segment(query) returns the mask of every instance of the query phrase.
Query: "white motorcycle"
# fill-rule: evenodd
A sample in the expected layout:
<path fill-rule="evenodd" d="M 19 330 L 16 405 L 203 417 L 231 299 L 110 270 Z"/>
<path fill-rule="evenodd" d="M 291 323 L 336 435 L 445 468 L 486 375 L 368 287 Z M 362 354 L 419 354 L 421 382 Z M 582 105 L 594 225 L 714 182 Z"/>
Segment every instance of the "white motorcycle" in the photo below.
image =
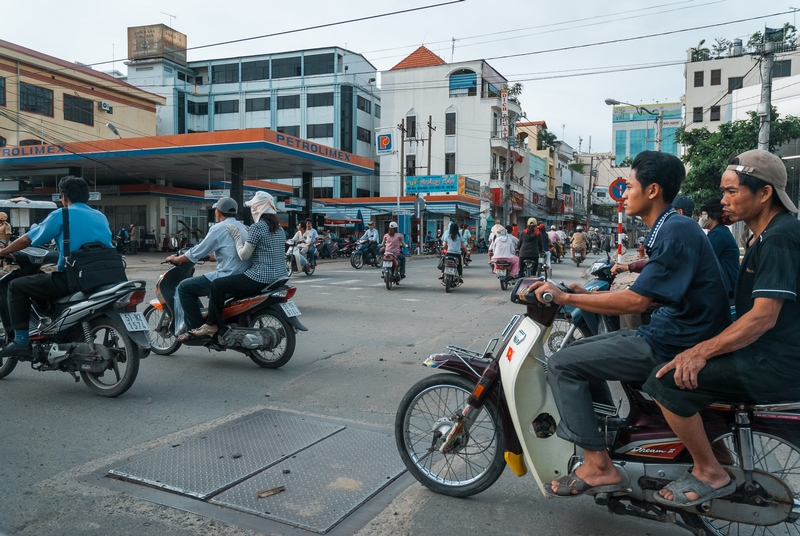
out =
<path fill-rule="evenodd" d="M 303 272 L 308 276 L 313 275 L 316 266 L 315 263 L 309 263 L 301 251 L 301 247 L 293 238 L 285 241 L 289 246 L 285 254 L 288 275 L 291 277 L 292 274 Z"/>

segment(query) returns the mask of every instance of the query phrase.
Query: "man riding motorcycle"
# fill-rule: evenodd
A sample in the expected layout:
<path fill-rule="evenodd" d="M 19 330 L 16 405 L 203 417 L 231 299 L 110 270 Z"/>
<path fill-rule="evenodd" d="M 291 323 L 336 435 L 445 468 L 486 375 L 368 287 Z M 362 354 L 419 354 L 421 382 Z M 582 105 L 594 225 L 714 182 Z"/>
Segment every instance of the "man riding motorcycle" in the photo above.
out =
<path fill-rule="evenodd" d="M 586 235 L 583 232 L 583 226 L 577 226 L 576 230 L 571 239 L 571 257 L 574 262 L 575 258 L 575 248 L 582 248 L 585 254 L 588 246 Z"/>
<path fill-rule="evenodd" d="M 402 252 L 403 248 L 409 247 L 404 243 L 403 235 L 398 232 L 398 223 L 393 221 L 389 223 L 389 229 L 388 233 L 384 235 L 382 244 L 380 245 L 386 247 L 385 252 L 394 254 L 399 264 L 400 275 L 401 279 L 405 278 L 406 259 Z"/>
<path fill-rule="evenodd" d="M 365 263 L 371 264 L 377 256 L 378 254 L 379 233 L 374 226 L 374 222 L 370 221 L 368 224 L 368 228 L 360 238 L 360 240 L 366 241 L 360 245 L 359 244 L 357 251 L 363 254 Z"/>

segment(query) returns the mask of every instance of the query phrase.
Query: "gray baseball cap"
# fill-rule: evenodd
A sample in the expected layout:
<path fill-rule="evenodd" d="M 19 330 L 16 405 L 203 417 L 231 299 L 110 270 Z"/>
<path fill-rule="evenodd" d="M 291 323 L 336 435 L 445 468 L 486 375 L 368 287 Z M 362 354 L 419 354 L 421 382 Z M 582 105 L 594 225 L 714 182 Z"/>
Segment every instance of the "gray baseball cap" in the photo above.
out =
<path fill-rule="evenodd" d="M 223 214 L 228 215 L 236 215 L 238 210 L 238 206 L 237 202 L 230 197 L 222 197 L 211 207 L 218 210 Z"/>
<path fill-rule="evenodd" d="M 797 213 L 798 209 L 786 192 L 787 176 L 786 166 L 780 157 L 766 151 L 757 149 L 744 152 L 738 155 L 739 165 L 732 164 L 727 166 L 726 170 L 741 172 L 759 179 L 771 185 L 776 192 L 782 204 L 792 213 Z"/>

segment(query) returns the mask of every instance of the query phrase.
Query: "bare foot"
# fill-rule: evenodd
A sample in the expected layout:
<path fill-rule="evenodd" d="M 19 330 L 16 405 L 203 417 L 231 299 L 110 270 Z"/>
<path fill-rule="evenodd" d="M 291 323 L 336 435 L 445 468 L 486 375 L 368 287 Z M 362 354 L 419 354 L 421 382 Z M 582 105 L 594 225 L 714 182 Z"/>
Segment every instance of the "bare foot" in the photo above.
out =
<path fill-rule="evenodd" d="M 691 472 L 694 477 L 715 489 L 719 489 L 727 485 L 731 480 L 729 474 L 723 470 L 717 471 L 701 472 L 698 468 L 694 467 Z M 674 494 L 670 491 L 666 489 L 662 489 L 658 493 L 666 499 L 672 501 L 674 500 Z M 699 499 L 699 494 L 692 492 L 686 492 L 685 495 L 688 501 L 693 501 Z"/>
<path fill-rule="evenodd" d="M 590 486 L 613 485 L 621 482 L 621 476 L 619 472 L 613 464 L 608 464 L 600 467 L 586 463 L 576 470 L 575 474 L 583 480 Z M 557 481 L 551 481 L 551 488 L 556 494 L 559 484 Z M 578 493 L 575 489 L 570 492 L 574 495 Z"/>

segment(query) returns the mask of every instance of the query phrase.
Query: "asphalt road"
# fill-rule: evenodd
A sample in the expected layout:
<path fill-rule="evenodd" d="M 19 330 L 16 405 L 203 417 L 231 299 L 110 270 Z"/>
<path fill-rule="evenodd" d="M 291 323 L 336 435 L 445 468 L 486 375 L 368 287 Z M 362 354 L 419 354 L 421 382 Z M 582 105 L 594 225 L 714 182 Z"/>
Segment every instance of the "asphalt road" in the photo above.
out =
<path fill-rule="evenodd" d="M 299 334 L 293 359 L 280 370 L 260 369 L 246 357 L 235 352 L 213 353 L 197 348 L 182 348 L 171 356 L 153 355 L 143 361 L 133 388 L 117 399 L 98 398 L 64 373 L 37 373 L 24 364 L 0 382 L 0 531 L 14 536 L 33 535 L 241 535 L 258 533 L 95 485 L 87 476 L 128 458 L 262 409 L 285 410 L 392 429 L 397 405 L 409 386 L 432 372 L 419 364 L 425 357 L 451 343 L 482 350 L 489 338 L 498 334 L 520 307 L 511 303 L 487 267 L 485 255 L 476 255 L 474 264 L 465 270 L 465 284 L 447 295 L 438 280 L 435 258 L 412 259 L 408 264 L 408 275 L 399 288 L 387 292 L 376 268 L 352 269 L 346 261 L 322 261 L 313 277 L 296 276 L 290 281 L 299 288 L 294 300 L 309 331 Z M 609 514 L 586 498 L 544 501 L 531 477 L 516 478 L 508 469 L 495 486 L 478 496 L 463 501 L 436 495 L 414 482 L 357 533 L 362 536 L 428 534 L 440 531 L 491 534 L 644 534 L 661 535 L 686 533 L 674 527 Z M 146 279 L 151 299 L 155 280 L 162 269 L 152 256 L 129 257 L 129 278 Z M 576 281 L 585 270 L 566 263 L 555 266 L 555 280 Z"/>

